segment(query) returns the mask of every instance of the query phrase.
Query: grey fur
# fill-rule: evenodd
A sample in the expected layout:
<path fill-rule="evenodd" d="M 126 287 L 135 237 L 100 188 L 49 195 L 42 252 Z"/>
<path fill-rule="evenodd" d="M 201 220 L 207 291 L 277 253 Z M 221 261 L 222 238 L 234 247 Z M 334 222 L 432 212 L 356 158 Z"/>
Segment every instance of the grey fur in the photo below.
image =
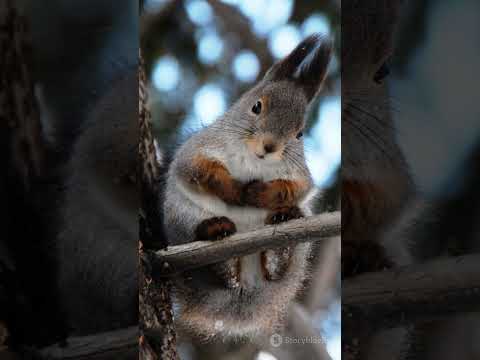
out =
<path fill-rule="evenodd" d="M 347 205 L 359 206 L 343 214 L 345 218 L 350 217 L 348 226 L 342 227 L 342 242 L 347 242 L 367 240 L 388 245 L 387 254 L 393 255 L 395 243 L 382 243 L 382 236 L 385 231 L 401 213 L 414 192 L 414 188 L 407 164 L 396 139 L 396 131 L 392 117 L 392 106 L 387 84 L 375 81 L 376 74 L 392 55 L 396 25 L 401 9 L 401 0 L 368 0 L 364 1 L 347 1 L 342 4 L 342 162 L 341 170 L 342 183 L 371 185 L 376 189 L 360 200 L 364 203 L 351 202 Z M 367 343 L 362 343 L 362 359 L 374 360 L 379 359 L 396 359 L 405 337 L 405 329 L 394 329 L 378 333 Z M 371 222 L 366 227 L 364 217 L 369 217 Z M 403 254 L 402 262 L 409 262 L 408 256 Z M 347 203 L 344 190 L 342 205 Z"/>
<path fill-rule="evenodd" d="M 249 207 L 231 206 L 209 195 L 194 193 L 182 179 L 189 178 L 193 170 L 191 166 L 193 159 L 199 155 L 221 162 L 235 179 L 244 183 L 254 180 L 268 181 L 278 179 L 304 180 L 310 184 L 310 191 L 298 205 L 306 215 L 311 215 L 311 201 L 315 190 L 304 156 L 303 141 L 295 137 L 304 127 L 304 117 L 313 94 L 317 92 L 323 80 L 330 55 L 330 43 L 315 36 L 308 38 L 295 49 L 292 54 L 273 66 L 262 81 L 245 94 L 218 120 L 195 134 L 179 148 L 169 169 L 163 203 L 166 234 L 171 244 L 180 244 L 195 241 L 194 230 L 203 220 L 218 216 L 227 216 L 234 222 L 240 232 L 263 226 L 268 210 Z M 288 305 L 301 288 L 307 274 L 310 245 L 303 244 L 296 247 L 291 265 L 283 278 L 278 281 L 270 282 L 256 277 L 260 254 L 253 254 L 242 259 L 243 271 L 249 274 L 249 281 L 237 288 L 224 288 L 208 269 L 201 269 L 177 279 L 175 286 L 178 325 L 186 331 L 203 339 L 222 338 L 240 338 L 266 334 L 281 326 L 283 316 Z M 262 159 L 246 145 L 247 138 L 267 136 L 283 150 L 276 154 L 266 154 Z M 260 118 L 250 110 L 261 97 L 264 101 Z M 310 88 L 314 78 L 315 92 L 305 91 L 306 77 Z M 312 52 L 307 65 L 302 62 Z M 318 64 L 326 64 L 321 69 Z"/>

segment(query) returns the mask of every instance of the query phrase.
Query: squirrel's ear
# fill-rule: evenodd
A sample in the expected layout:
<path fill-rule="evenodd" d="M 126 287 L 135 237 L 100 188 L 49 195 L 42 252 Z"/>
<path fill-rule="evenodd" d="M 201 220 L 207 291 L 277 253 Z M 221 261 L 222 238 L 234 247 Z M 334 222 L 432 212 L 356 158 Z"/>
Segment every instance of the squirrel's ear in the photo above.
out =
<path fill-rule="evenodd" d="M 301 42 L 288 56 L 276 63 L 269 69 L 265 76 L 266 80 L 274 81 L 291 80 L 304 91 L 309 101 L 314 97 L 325 77 L 330 60 L 332 51 L 332 44 L 331 40 L 318 34 L 313 34 Z"/>

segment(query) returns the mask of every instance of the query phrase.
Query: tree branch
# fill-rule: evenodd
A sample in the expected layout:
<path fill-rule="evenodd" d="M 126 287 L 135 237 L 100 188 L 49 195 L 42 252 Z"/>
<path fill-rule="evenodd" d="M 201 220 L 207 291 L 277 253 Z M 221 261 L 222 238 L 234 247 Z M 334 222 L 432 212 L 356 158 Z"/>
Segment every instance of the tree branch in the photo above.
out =
<path fill-rule="evenodd" d="M 225 239 L 213 242 L 207 241 L 201 241 L 170 247 L 166 250 L 161 250 L 151 255 L 151 262 L 154 269 L 155 276 L 167 276 L 191 269 L 223 261 L 236 256 L 243 256 L 263 250 L 281 247 L 291 244 L 324 240 L 340 235 L 341 221 L 340 212 L 334 212 L 291 221 L 280 225 L 272 226 L 266 226 L 250 232 L 236 234 Z"/>
<path fill-rule="evenodd" d="M 433 320 L 440 319 L 460 313 L 480 312 L 480 254 L 442 259 L 393 270 L 361 275 L 357 277 L 342 282 L 342 318 L 349 319 L 348 326 L 342 328 L 344 338 L 354 342 L 360 334 L 367 336 L 379 330 L 398 327 L 414 323 L 422 323 Z"/>
<path fill-rule="evenodd" d="M 45 348 L 40 351 L 40 355 L 47 359 L 89 359 L 94 360 L 120 359 L 129 359 L 138 356 L 138 332 L 139 330 L 137 326 L 124 329 L 87 336 L 69 338 L 66 345 L 55 345 Z"/>

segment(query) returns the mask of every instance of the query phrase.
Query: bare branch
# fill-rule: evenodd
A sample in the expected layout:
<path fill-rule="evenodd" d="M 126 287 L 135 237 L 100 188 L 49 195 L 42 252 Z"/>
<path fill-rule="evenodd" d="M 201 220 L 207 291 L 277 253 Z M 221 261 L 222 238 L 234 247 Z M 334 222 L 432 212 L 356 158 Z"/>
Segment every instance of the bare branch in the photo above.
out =
<path fill-rule="evenodd" d="M 161 250 L 155 253 L 151 260 L 153 265 L 157 267 L 155 275 L 166 276 L 210 264 L 223 261 L 233 257 L 246 255 L 267 249 L 280 247 L 290 244 L 323 240 L 340 235 L 341 221 L 340 212 L 332 212 L 306 218 L 290 221 L 280 225 L 272 226 L 266 226 L 250 232 L 236 234 L 223 240 L 213 242 L 207 241 L 201 241 L 170 247 L 166 250 Z M 166 266 L 161 264 L 169 264 Z"/>
<path fill-rule="evenodd" d="M 93 359 L 97 360 L 104 359 L 126 359 L 138 356 L 138 327 L 134 326 L 129 328 L 87 336 L 69 338 L 66 345 L 53 345 L 41 350 L 40 354 L 47 359 Z"/>
<path fill-rule="evenodd" d="M 402 326 L 413 323 L 422 323 L 451 316 L 459 313 L 480 312 L 480 254 L 475 254 L 461 257 L 441 259 L 422 264 L 376 273 L 366 274 L 344 281 L 342 285 L 342 318 L 349 319 L 348 326 L 342 328 L 345 339 L 351 339 L 358 338 L 358 333 L 367 336 L 375 331 Z"/>

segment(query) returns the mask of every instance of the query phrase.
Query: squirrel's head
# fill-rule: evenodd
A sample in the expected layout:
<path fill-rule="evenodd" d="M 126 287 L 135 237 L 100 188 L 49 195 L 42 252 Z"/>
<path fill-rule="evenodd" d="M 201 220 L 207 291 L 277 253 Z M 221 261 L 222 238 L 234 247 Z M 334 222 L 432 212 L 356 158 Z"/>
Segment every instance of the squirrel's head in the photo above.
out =
<path fill-rule="evenodd" d="M 240 98 L 225 115 L 226 122 L 231 131 L 239 135 L 251 153 L 260 159 L 271 160 L 280 160 L 288 149 L 301 143 L 305 124 L 304 116 L 308 106 L 319 90 L 326 74 L 331 55 L 331 41 L 318 35 L 311 35 L 303 41 L 286 57 L 273 65 L 259 83 Z"/>
<path fill-rule="evenodd" d="M 363 1 L 345 1 L 342 5 L 342 45 L 341 49 L 342 107 L 342 178 L 354 181 L 378 182 L 379 178 L 395 173 L 394 178 L 401 178 L 396 173 L 405 167 L 404 159 L 397 144 L 394 124 L 391 109 L 391 99 L 387 84 L 389 72 L 388 63 L 394 52 L 396 26 L 400 19 L 402 0 L 365 0 Z"/>
<path fill-rule="evenodd" d="M 341 54 L 342 70 L 341 74 L 342 80 L 342 85 L 346 85 L 348 91 L 369 89 L 374 90 L 380 88 L 389 74 L 388 63 L 393 54 L 394 48 L 394 36 L 397 24 L 399 20 L 402 0 L 366 0 L 362 1 L 348 1 L 342 4 L 342 41 Z"/>

